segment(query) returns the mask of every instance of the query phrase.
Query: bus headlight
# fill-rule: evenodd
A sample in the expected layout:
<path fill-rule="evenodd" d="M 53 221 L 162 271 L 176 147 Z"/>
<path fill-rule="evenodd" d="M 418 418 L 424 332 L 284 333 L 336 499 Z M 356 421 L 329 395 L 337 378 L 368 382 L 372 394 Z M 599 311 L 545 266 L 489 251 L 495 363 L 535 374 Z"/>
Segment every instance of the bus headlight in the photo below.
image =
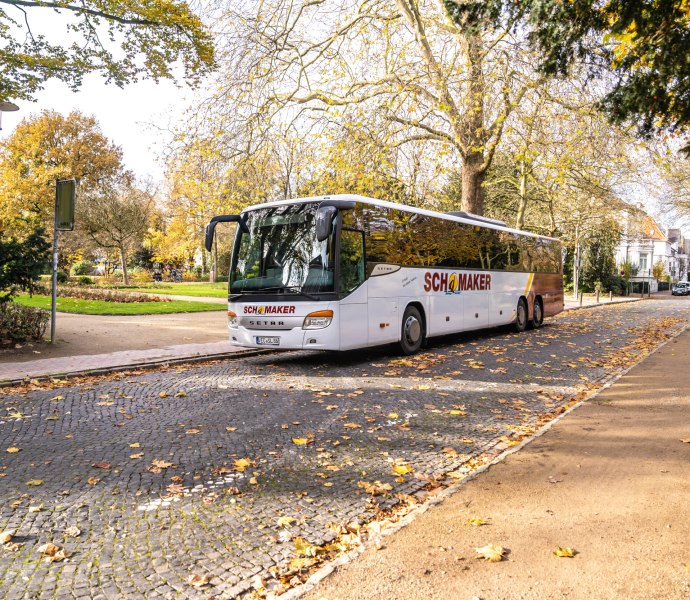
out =
<path fill-rule="evenodd" d="M 322 310 L 310 313 L 305 317 L 302 328 L 306 330 L 308 329 L 312 330 L 317 329 L 321 329 L 327 327 L 331 324 L 333 317 L 333 310 Z"/>
<path fill-rule="evenodd" d="M 228 326 L 231 327 L 237 327 L 238 325 L 238 318 L 236 314 L 232 311 L 227 311 L 228 322 Z"/>

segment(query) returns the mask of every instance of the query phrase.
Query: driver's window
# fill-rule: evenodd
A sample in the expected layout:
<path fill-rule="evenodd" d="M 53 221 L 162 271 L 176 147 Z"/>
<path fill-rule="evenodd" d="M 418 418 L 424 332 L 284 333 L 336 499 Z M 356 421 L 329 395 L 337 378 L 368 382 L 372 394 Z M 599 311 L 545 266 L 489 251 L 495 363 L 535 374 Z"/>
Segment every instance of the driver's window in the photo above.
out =
<path fill-rule="evenodd" d="M 340 260 L 339 285 L 339 293 L 346 294 L 352 291 L 364 281 L 365 268 L 364 257 L 364 233 L 361 231 L 349 230 L 344 229 L 341 233 Z"/>

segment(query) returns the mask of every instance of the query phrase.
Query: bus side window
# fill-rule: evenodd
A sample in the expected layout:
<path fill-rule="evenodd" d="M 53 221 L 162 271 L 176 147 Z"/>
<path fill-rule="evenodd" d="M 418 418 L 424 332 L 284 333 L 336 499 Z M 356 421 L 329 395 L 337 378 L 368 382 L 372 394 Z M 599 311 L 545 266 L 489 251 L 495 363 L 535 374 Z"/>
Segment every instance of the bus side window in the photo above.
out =
<path fill-rule="evenodd" d="M 364 251 L 364 233 L 360 231 L 343 229 L 341 233 L 340 246 L 339 292 L 345 294 L 350 292 L 363 283 L 365 276 Z"/>

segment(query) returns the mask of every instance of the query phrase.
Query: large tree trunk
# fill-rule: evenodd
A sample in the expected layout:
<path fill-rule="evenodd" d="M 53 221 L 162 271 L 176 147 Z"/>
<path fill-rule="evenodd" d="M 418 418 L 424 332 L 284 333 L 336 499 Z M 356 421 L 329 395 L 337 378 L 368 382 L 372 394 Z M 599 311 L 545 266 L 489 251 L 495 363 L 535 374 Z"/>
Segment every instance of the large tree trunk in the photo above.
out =
<path fill-rule="evenodd" d="M 462 210 L 478 215 L 483 215 L 484 209 L 484 193 L 483 184 L 485 177 L 485 170 L 483 167 L 484 158 L 482 153 L 473 153 L 462 158 L 462 198 L 461 202 Z"/>
<path fill-rule="evenodd" d="M 127 268 L 127 256 L 124 247 L 119 248 L 122 266 L 123 276 L 123 281 L 124 285 L 129 285 L 128 273 Z"/>
<path fill-rule="evenodd" d="M 519 198 L 515 229 L 521 230 L 524 228 L 524 224 L 527 202 L 527 196 L 526 192 L 527 188 L 527 176 L 524 161 L 521 161 L 520 166 L 519 193 Z"/>

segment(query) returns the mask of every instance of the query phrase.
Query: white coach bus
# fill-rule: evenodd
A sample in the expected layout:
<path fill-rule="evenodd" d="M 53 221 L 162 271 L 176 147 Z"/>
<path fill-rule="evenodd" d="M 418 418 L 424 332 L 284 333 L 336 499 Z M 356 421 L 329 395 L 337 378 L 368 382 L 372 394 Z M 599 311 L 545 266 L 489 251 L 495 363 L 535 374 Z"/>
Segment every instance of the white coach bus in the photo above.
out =
<path fill-rule="evenodd" d="M 206 228 L 206 248 L 210 251 L 217 222 L 238 223 L 229 273 L 228 322 L 230 341 L 239 346 L 290 349 L 346 350 L 398 342 L 404 354 L 417 353 L 426 338 L 476 329 L 512 324 L 517 331 L 540 326 L 544 318 L 563 311 L 561 245 L 558 240 L 510 229 L 501 222 L 460 212 L 444 214 L 355 195 L 336 195 L 273 202 L 249 207 L 240 214 L 215 216 Z"/>

